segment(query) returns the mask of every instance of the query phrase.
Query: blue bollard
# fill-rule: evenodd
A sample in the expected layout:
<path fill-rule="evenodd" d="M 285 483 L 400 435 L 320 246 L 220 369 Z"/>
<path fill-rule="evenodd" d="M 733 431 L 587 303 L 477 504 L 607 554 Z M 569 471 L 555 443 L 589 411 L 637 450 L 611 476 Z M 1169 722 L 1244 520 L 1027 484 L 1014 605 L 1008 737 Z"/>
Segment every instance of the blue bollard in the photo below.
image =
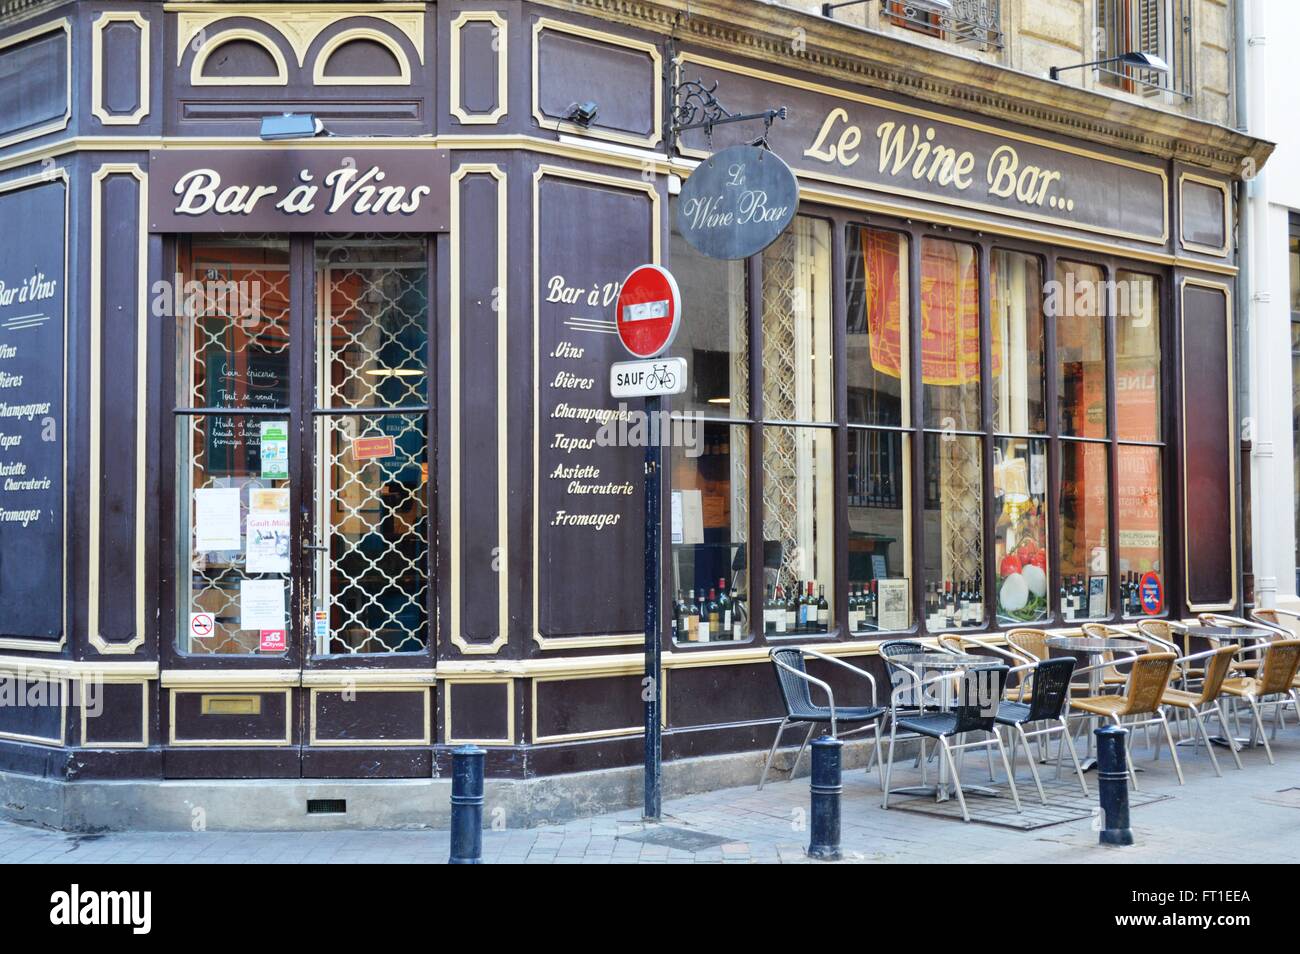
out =
<path fill-rule="evenodd" d="M 451 841 L 449 864 L 480 864 L 482 860 L 482 823 L 484 799 L 484 768 L 485 750 L 472 744 L 455 748 L 452 753 L 452 784 L 450 829 Z"/>
<path fill-rule="evenodd" d="M 828 861 L 840 860 L 842 772 L 842 741 L 824 735 L 811 743 L 811 830 L 808 854 L 811 858 Z"/>
<path fill-rule="evenodd" d="M 1104 827 L 1101 831 L 1099 841 L 1102 845 L 1125 846 L 1134 844 L 1133 832 L 1130 826 L 1129 779 L 1125 750 L 1128 730 L 1112 725 L 1096 729 L 1098 782 L 1100 805 L 1104 818 Z"/>

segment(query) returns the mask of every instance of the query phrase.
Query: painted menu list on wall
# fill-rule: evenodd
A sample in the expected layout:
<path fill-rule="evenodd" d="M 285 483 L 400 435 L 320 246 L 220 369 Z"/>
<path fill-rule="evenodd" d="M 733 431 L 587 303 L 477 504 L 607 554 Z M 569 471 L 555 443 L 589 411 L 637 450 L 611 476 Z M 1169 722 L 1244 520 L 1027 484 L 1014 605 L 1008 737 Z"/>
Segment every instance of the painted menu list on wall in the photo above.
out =
<path fill-rule="evenodd" d="M 537 245 L 535 360 L 537 398 L 536 553 L 538 633 L 549 638 L 634 634 L 643 628 L 643 596 L 640 574 L 627 569 L 640 567 L 643 549 L 643 447 L 622 446 L 615 438 L 628 412 L 642 412 L 642 401 L 617 403 L 608 395 L 608 365 L 626 358 L 615 329 L 613 310 L 622 280 L 635 266 L 652 261 L 655 218 L 648 194 L 634 183 L 625 188 L 546 174 L 537 181 L 537 212 L 540 238 Z"/>
<path fill-rule="evenodd" d="M 0 223 L 14 223 L 14 227 L 0 228 L 0 491 L 0 635 L 33 638 L 58 638 L 62 633 L 63 595 L 63 439 L 65 298 L 65 182 L 51 181 L 0 193 Z"/>

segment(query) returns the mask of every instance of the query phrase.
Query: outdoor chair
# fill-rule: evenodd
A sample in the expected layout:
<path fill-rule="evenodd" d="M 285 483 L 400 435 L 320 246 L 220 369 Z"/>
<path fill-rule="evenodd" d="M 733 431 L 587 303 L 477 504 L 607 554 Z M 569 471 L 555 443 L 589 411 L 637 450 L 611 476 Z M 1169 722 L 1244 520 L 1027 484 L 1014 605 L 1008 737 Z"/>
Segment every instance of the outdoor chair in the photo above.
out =
<path fill-rule="evenodd" d="M 1123 726 L 1126 717 L 1132 727 L 1160 724 L 1171 749 L 1171 756 L 1181 786 L 1184 782 L 1171 729 L 1161 707 L 1173 665 L 1177 657 L 1172 653 L 1148 653 L 1134 658 L 1123 694 L 1107 695 L 1070 699 L 1070 709 L 1109 719 L 1117 726 Z M 1133 764 L 1131 750 L 1128 754 L 1128 767 L 1134 790 L 1139 789 Z M 1102 663 L 1083 669 L 1079 673 L 1112 664 Z M 1157 736 L 1154 759 L 1158 759 L 1160 742 Z"/>
<path fill-rule="evenodd" d="M 1064 712 L 1076 659 L 1062 656 L 1018 668 L 1032 672 L 1032 692 L 1029 702 L 1005 701 L 1000 703 L 996 717 L 997 724 L 1014 728 L 1016 733 L 1011 740 L 1010 772 L 1014 775 L 1019 741 L 1024 743 L 1027 760 L 1042 803 L 1047 801 L 1030 742 L 1032 738 L 1043 738 L 1059 732 L 1068 748 L 1084 795 L 1088 795 L 1088 790 Z M 1054 723 L 1032 731 L 1025 731 L 1026 724 Z"/>
<path fill-rule="evenodd" d="M 781 647 L 770 650 L 769 655 L 773 663 L 779 687 L 786 709 L 786 714 L 778 728 L 758 786 L 761 792 L 783 734 L 788 726 L 807 723 L 809 728 L 791 768 L 790 778 L 794 778 L 804 751 L 818 725 L 829 725 L 832 738 L 842 738 L 874 729 L 876 741 L 875 752 L 879 752 L 881 742 L 880 719 L 886 710 L 877 704 L 876 682 L 870 673 L 837 658 L 807 648 Z M 872 702 L 870 706 L 837 707 L 829 684 L 810 675 L 806 670 L 805 657 L 813 657 L 842 667 L 869 681 Z M 825 692 L 828 704 L 824 706 L 814 704 L 810 688 L 815 685 Z M 861 727 L 841 734 L 838 726 L 842 723 L 869 723 Z M 883 772 L 880 780 L 883 788 Z"/>
<path fill-rule="evenodd" d="M 1017 628 L 1008 631 L 1006 638 L 1017 667 L 1022 667 L 1045 660 L 1050 657 L 1050 650 L 1046 643 L 1049 634 L 1045 630 L 1030 628 Z M 1032 693 L 1032 669 L 1029 677 L 1021 676 L 1019 684 L 1006 690 L 1005 698 L 1015 701 L 1027 701 Z"/>
<path fill-rule="evenodd" d="M 1297 671 L 1300 667 L 1300 639 L 1280 639 L 1267 643 L 1256 677 L 1233 677 L 1225 680 L 1222 688 L 1225 693 L 1246 700 L 1253 714 L 1256 727 L 1264 745 L 1270 764 L 1276 764 L 1262 718 L 1261 704 L 1276 704 L 1275 716 L 1280 718 L 1281 708 L 1288 700 L 1300 706 L 1300 701 L 1295 684 Z"/>
<path fill-rule="evenodd" d="M 1101 680 L 1103 687 L 1120 687 L 1127 683 L 1128 674 L 1115 668 L 1116 665 L 1127 665 L 1137 653 L 1128 653 L 1117 658 L 1115 652 L 1107 651 L 1100 657 L 1106 667 L 1103 671 Z M 1130 631 L 1100 623 L 1082 623 L 1081 628 L 1084 637 L 1102 639 L 1123 639 L 1136 640 L 1151 645 L 1151 643 Z M 1177 652 L 1176 647 L 1161 647 L 1161 651 Z"/>
<path fill-rule="evenodd" d="M 1022 811 L 1020 800 L 1001 737 L 996 726 L 995 719 L 1009 668 L 1000 666 L 941 675 L 926 681 L 924 686 L 945 682 L 956 682 L 958 691 L 955 703 L 948 711 L 925 712 L 912 715 L 895 715 L 891 722 L 889 754 L 883 784 L 883 809 L 888 807 L 897 729 L 937 741 L 947 764 L 965 822 L 971 820 L 961 783 L 958 765 L 953 752 L 963 752 L 968 748 L 996 746 L 1008 777 L 1008 782 L 1017 811 Z M 974 732 L 986 733 L 989 738 L 952 743 L 950 739 Z M 899 686 L 892 694 L 891 703 L 899 699 L 908 686 Z"/>
<path fill-rule="evenodd" d="M 1191 651 L 1187 644 L 1186 628 L 1182 624 L 1160 619 L 1144 619 L 1136 623 L 1137 636 L 1150 643 L 1156 643 L 1163 647 L 1160 651 L 1174 652 L 1185 657 L 1190 655 Z M 1180 659 L 1176 678 L 1185 682 L 1188 668 L 1182 665 Z M 1203 673 L 1199 671 L 1195 678 L 1200 678 Z M 1185 684 L 1181 688 L 1188 688 Z"/>
<path fill-rule="evenodd" d="M 1251 609 L 1250 614 L 1252 621 L 1261 623 L 1276 630 L 1286 638 L 1295 638 L 1300 635 L 1300 613 L 1275 608 L 1270 609 Z"/>
<path fill-rule="evenodd" d="M 1198 615 L 1198 620 L 1201 625 L 1209 627 L 1242 628 L 1265 631 L 1269 633 L 1269 639 L 1280 638 L 1293 638 L 1289 631 L 1261 621 L 1212 613 L 1203 613 Z M 1258 647 L 1243 647 L 1243 652 L 1234 661 L 1234 670 L 1243 673 L 1254 673 L 1259 669 L 1261 652 Z M 1221 643 L 1212 637 L 1208 641 L 1212 647 L 1217 648 Z M 1186 651 L 1191 652 L 1190 645 Z"/>
<path fill-rule="evenodd" d="M 1217 715 L 1238 769 L 1242 767 L 1237 745 L 1230 732 L 1227 714 L 1223 699 L 1223 685 L 1230 671 L 1238 646 L 1228 645 L 1177 659 L 1175 665 L 1180 671 L 1187 671 L 1187 663 L 1205 659 L 1200 692 L 1194 692 L 1177 688 L 1167 688 L 1161 702 L 1187 713 L 1195 722 L 1200 734 L 1199 740 L 1193 735 L 1194 748 L 1202 739 L 1205 743 L 1217 777 L 1223 777 L 1204 719 L 1205 714 Z"/>

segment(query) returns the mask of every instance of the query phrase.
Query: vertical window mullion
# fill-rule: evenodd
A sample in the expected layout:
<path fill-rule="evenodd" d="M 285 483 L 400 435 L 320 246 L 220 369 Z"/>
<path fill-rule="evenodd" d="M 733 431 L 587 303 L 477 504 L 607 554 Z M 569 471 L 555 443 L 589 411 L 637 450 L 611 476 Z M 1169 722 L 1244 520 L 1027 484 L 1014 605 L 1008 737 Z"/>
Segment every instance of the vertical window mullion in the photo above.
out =
<path fill-rule="evenodd" d="M 833 449 L 834 471 L 834 530 L 835 536 L 832 620 L 832 629 L 839 629 L 841 636 L 849 636 L 847 618 L 849 576 L 848 565 L 848 476 L 847 417 L 847 357 L 846 330 L 847 314 L 844 223 L 832 219 L 831 277 L 833 354 L 831 363 L 834 386 L 834 418 L 836 423 Z"/>
<path fill-rule="evenodd" d="M 758 605 L 759 594 L 765 592 L 764 486 L 762 469 L 764 429 L 761 423 L 765 413 L 763 398 L 763 313 L 763 269 L 762 252 L 748 258 L 746 273 L 747 318 L 749 327 L 749 392 L 750 420 L 754 422 L 749 425 L 749 548 L 751 627 L 756 642 L 767 642 L 762 625 L 754 625 L 753 607 Z"/>
<path fill-rule="evenodd" d="M 1060 478 L 1061 446 L 1059 430 L 1059 384 L 1057 352 L 1056 317 L 1046 315 L 1046 287 L 1040 289 L 1044 310 L 1044 371 L 1046 378 L 1046 423 L 1048 439 L 1048 516 L 1050 531 L 1048 535 L 1048 595 L 1049 617 L 1060 618 L 1063 609 L 1056 603 L 1061 587 L 1061 545 Z M 1057 273 L 1056 255 L 1049 252 L 1044 260 L 1042 277 L 1054 280 Z"/>
<path fill-rule="evenodd" d="M 1119 494 L 1118 413 L 1116 371 L 1117 365 L 1117 319 L 1113 305 L 1115 297 L 1108 294 L 1101 296 L 1105 303 L 1105 329 L 1106 405 L 1108 452 L 1108 468 L 1110 488 L 1109 503 L 1108 557 L 1109 565 L 1107 577 L 1108 617 L 1113 619 L 1122 613 L 1119 598 Z M 1111 289 L 1116 273 L 1113 263 L 1107 262 L 1103 269 L 1103 289 Z"/>
<path fill-rule="evenodd" d="M 910 394 L 910 432 L 912 436 L 912 484 L 910 525 L 912 538 L 911 597 L 913 618 L 918 631 L 924 631 L 924 617 L 924 510 L 926 491 L 924 459 L 925 445 L 923 434 L 924 417 L 921 338 L 923 319 L 921 311 L 921 235 L 914 230 L 909 236 L 908 249 L 908 321 L 910 367 L 909 372 Z"/>
<path fill-rule="evenodd" d="M 995 590 L 996 575 L 994 542 L 996 521 L 995 500 L 993 493 L 993 436 L 991 335 L 990 274 L 990 246 L 986 241 L 976 246 L 978 257 L 976 272 L 978 284 L 980 389 L 980 408 L 984 435 L 982 450 L 982 479 L 985 504 L 982 508 L 983 525 L 983 577 L 978 588 L 984 608 L 984 619 L 980 628 L 986 629 L 996 624 L 997 594 Z"/>

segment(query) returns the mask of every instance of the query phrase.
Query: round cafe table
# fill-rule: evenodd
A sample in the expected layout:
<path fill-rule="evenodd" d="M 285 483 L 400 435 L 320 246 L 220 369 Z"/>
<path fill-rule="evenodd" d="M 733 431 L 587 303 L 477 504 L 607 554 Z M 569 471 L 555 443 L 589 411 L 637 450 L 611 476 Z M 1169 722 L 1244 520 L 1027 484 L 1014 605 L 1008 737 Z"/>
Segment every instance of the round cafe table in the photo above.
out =
<path fill-rule="evenodd" d="M 923 686 L 929 674 L 993 668 L 1004 665 L 1000 660 L 986 656 L 952 653 L 937 651 L 931 652 L 904 654 L 891 657 L 891 661 L 897 662 L 915 672 Z M 939 757 L 938 784 L 913 786 L 894 789 L 892 793 L 932 796 L 940 803 L 951 798 L 951 785 L 946 760 Z M 993 788 L 963 784 L 963 790 L 967 795 L 974 794 L 998 798 L 1001 794 Z M 947 683 L 936 683 L 935 687 L 943 686 L 944 690 L 937 698 L 937 703 L 941 711 L 950 711 L 951 696 L 947 689 Z M 922 698 L 919 702 L 924 702 L 925 688 L 919 687 Z"/>
<path fill-rule="evenodd" d="M 1244 650 L 1248 643 L 1267 640 L 1275 635 L 1271 630 L 1242 626 L 1203 626 L 1195 625 L 1186 627 L 1187 635 L 1203 638 L 1212 643 L 1237 642 Z M 1236 748 L 1248 746 L 1254 747 L 1262 744 L 1257 737 L 1258 729 L 1252 718 L 1250 737 L 1235 737 Z M 1226 736 L 1210 736 L 1211 743 L 1227 748 L 1232 747 L 1232 742 Z M 1229 731 L 1228 726 L 1223 724 L 1224 732 Z"/>
<path fill-rule="evenodd" d="M 1117 637 L 1088 637 L 1054 636 L 1046 640 L 1047 647 L 1067 652 L 1086 654 L 1089 659 L 1089 666 L 1099 666 L 1107 652 L 1130 652 L 1134 654 L 1146 648 L 1147 644 L 1139 640 Z M 1090 730 L 1087 737 L 1085 758 L 1081 766 L 1085 772 L 1097 766 L 1093 753 L 1094 735 L 1092 729 L 1097 728 L 1098 716 L 1089 716 Z M 1096 696 L 1101 694 L 1103 672 L 1102 668 L 1095 668 L 1089 674 L 1089 695 Z"/>

